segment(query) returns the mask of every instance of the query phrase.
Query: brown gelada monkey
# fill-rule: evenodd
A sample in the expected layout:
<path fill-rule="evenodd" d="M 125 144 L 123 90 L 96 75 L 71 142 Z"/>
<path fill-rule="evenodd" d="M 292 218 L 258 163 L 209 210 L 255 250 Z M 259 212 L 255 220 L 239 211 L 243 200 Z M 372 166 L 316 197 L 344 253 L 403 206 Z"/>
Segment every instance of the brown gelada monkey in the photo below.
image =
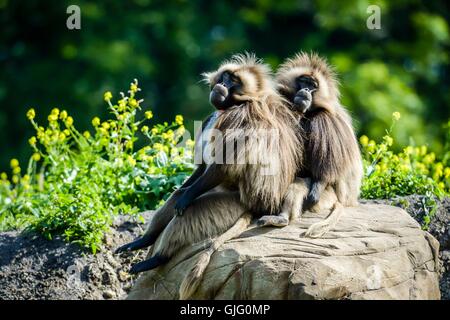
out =
<path fill-rule="evenodd" d="M 292 109 L 296 110 L 299 115 L 299 123 L 305 136 L 303 148 L 305 152 L 303 166 L 299 176 L 309 178 L 305 180 L 297 179 L 296 184 L 307 184 L 302 186 L 292 186 L 293 190 L 308 190 L 306 205 L 313 206 L 321 202 L 324 190 L 327 198 L 323 202 L 332 202 L 332 198 L 337 198 L 333 209 L 328 218 L 310 227 L 306 235 L 314 237 L 321 236 L 336 224 L 342 212 L 342 206 L 354 206 L 358 205 L 358 200 L 363 172 L 361 156 L 350 115 L 340 103 L 340 94 L 338 88 L 338 83 L 334 72 L 324 59 L 315 54 L 300 53 L 284 62 L 277 71 L 276 78 L 279 92 L 285 97 Z M 292 202 L 301 200 L 289 195 L 287 207 L 290 209 Z"/>
<path fill-rule="evenodd" d="M 200 165 L 189 179 L 176 191 L 156 213 L 144 235 L 136 240 L 119 248 L 116 252 L 137 250 L 154 244 L 149 259 L 134 265 L 129 272 L 136 273 L 155 268 L 165 263 L 185 246 L 210 238 L 219 236 L 206 253 L 201 258 L 201 262 L 189 273 L 192 277 L 183 282 L 180 297 L 187 297 L 198 284 L 199 276 L 208 264 L 210 255 L 225 240 L 239 234 L 249 225 L 252 215 L 271 215 L 280 213 L 285 195 L 295 178 L 303 153 L 298 132 L 297 118 L 275 89 L 269 67 L 250 54 L 232 56 L 230 60 L 222 64 L 218 70 L 204 75 L 211 88 L 210 102 L 218 110 L 210 116 L 205 123 L 204 129 L 215 129 L 223 135 L 213 140 L 209 134 L 202 134 L 197 140 L 197 144 L 203 141 L 219 154 L 223 153 L 222 163 L 205 163 Z M 243 142 L 245 147 L 228 150 L 228 146 L 234 146 Z"/>

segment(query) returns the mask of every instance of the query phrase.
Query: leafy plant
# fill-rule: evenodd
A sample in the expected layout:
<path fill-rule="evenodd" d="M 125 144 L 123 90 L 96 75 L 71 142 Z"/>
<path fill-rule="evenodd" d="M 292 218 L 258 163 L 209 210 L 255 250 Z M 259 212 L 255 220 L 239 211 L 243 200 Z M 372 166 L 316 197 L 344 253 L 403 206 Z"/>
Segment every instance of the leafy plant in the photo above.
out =
<path fill-rule="evenodd" d="M 57 234 L 62 234 L 67 241 L 77 242 L 95 252 L 99 246 L 115 215 L 120 214 L 135 214 L 144 209 L 152 209 L 161 204 L 174 187 L 178 187 L 193 169 L 191 140 L 184 141 L 183 116 L 176 116 L 175 121 L 171 123 L 156 124 L 150 129 L 145 123 L 154 117 L 151 111 L 146 111 L 143 119 L 138 120 L 142 100 L 137 100 L 136 95 L 139 91 L 137 79 L 131 84 L 127 96 L 121 93 L 121 98 L 113 105 L 111 92 L 105 92 L 104 98 L 113 117 L 102 122 L 98 117 L 92 119 L 93 131 L 80 132 L 74 127 L 73 119 L 65 110 L 53 109 L 48 117 L 47 127 L 40 126 L 35 120 L 35 109 L 30 109 L 26 114 L 37 134 L 28 140 L 34 152 L 30 158 L 24 174 L 17 158 L 10 161 L 12 173 L 9 180 L 7 173 L 2 173 L 0 183 L 0 230 L 26 227 L 36 230 L 50 239 Z M 148 145 L 135 151 L 134 147 L 140 131 L 148 141 Z"/>
<path fill-rule="evenodd" d="M 430 221 L 437 208 L 435 199 L 450 194 L 450 168 L 445 165 L 445 159 L 439 161 L 433 152 L 428 152 L 427 146 L 408 146 L 398 153 L 395 153 L 391 148 L 394 142 L 391 133 L 395 124 L 400 118 L 400 113 L 394 111 L 392 124 L 379 144 L 364 135 L 360 137 L 360 141 L 362 148 L 363 159 L 365 176 L 364 177 L 361 192 L 361 197 L 368 199 L 385 199 L 416 194 L 425 195 L 422 202 L 423 209 L 425 213 L 423 221 L 423 227 L 427 228 Z"/>

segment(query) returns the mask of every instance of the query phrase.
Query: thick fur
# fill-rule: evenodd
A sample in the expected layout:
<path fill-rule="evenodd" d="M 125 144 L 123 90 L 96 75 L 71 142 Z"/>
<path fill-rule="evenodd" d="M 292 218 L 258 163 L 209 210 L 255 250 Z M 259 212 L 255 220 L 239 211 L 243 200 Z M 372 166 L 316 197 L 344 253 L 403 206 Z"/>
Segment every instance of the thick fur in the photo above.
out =
<path fill-rule="evenodd" d="M 317 181 L 322 184 L 324 188 L 331 186 L 336 194 L 337 200 L 335 206 L 337 219 L 342 212 L 341 206 L 357 206 L 363 172 L 360 152 L 352 124 L 351 117 L 340 103 L 339 98 L 338 82 L 334 71 L 324 59 L 315 54 L 301 53 L 283 63 L 277 72 L 276 77 L 279 92 L 286 98 L 292 108 L 295 109 L 293 102 L 296 92 L 295 79 L 303 74 L 316 79 L 319 88 L 314 92 L 311 108 L 301 115 L 299 122 L 304 134 L 304 148 L 305 156 L 304 167 L 300 174 L 302 176 L 310 176 L 313 181 Z M 327 222 L 337 223 L 335 222 L 332 214 Z M 321 229 L 328 229 L 322 225 Z"/>
<path fill-rule="evenodd" d="M 219 189 L 228 189 L 228 191 L 210 191 L 198 197 L 188 206 L 183 215 L 176 215 L 174 208 L 186 189 L 180 189 L 173 193 L 164 206 L 157 211 L 143 237 L 118 249 L 120 251 L 139 249 L 154 243 L 153 249 L 149 259 L 133 267 L 132 272 L 141 272 L 162 264 L 184 247 L 206 239 L 219 236 L 219 242 L 235 232 L 234 226 L 242 215 L 250 211 L 255 214 L 269 213 L 278 214 L 285 193 L 295 177 L 302 153 L 300 148 L 295 147 L 300 144 L 295 115 L 286 105 L 275 89 L 270 76 L 270 68 L 251 55 L 237 55 L 221 66 L 218 71 L 203 75 L 212 86 L 221 72 L 227 69 L 242 80 L 242 93 L 236 98 L 240 103 L 222 112 L 216 112 L 209 118 L 207 126 L 221 130 L 224 134 L 225 143 L 234 139 L 246 139 L 246 152 L 237 154 L 235 160 L 247 161 L 243 164 L 217 164 L 225 178 Z M 276 129 L 279 135 L 276 141 L 270 140 L 266 143 L 254 135 L 261 129 Z M 187 282 L 183 296 L 187 296 L 198 283 L 193 280 Z M 264 175 L 262 172 L 268 166 L 275 166 L 275 174 Z M 247 138 L 227 129 L 243 129 L 245 134 L 251 133 Z M 215 141 L 220 149 L 225 145 L 224 141 Z M 213 245 L 210 253 L 204 253 L 209 256 L 218 246 Z M 203 165 L 203 170 L 208 170 L 207 166 Z M 197 145 L 203 142 L 198 139 Z M 237 188 L 237 192 L 230 191 Z M 206 257 L 203 262 L 210 259 Z M 231 228 L 229 232 L 223 233 Z"/>
<path fill-rule="evenodd" d="M 226 178 L 226 184 L 238 187 L 241 201 L 253 212 L 257 214 L 278 214 L 287 189 L 294 179 L 298 166 L 302 161 L 303 149 L 296 147 L 301 145 L 295 115 L 286 105 L 276 91 L 271 81 L 270 69 L 267 65 L 263 64 L 253 56 L 247 55 L 237 55 L 230 61 L 221 66 L 217 72 L 205 74 L 207 82 L 211 85 L 215 85 L 218 76 L 225 70 L 231 71 L 241 79 L 243 86 L 242 104 L 233 106 L 219 115 L 215 127 L 223 133 L 224 139 L 217 148 L 229 145 L 234 145 L 234 141 L 245 141 L 245 147 L 234 157 L 235 163 L 219 165 L 219 168 Z M 278 136 L 261 139 L 261 130 L 274 130 Z"/>

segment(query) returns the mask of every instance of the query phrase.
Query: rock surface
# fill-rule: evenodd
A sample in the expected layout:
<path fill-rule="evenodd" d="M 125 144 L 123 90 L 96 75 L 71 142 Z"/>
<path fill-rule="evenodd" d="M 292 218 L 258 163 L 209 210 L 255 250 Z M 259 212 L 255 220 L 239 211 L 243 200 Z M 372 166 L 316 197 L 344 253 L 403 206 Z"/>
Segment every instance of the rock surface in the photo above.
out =
<path fill-rule="evenodd" d="M 212 257 L 200 287 L 192 298 L 199 299 L 440 299 L 439 282 L 439 243 L 428 232 L 422 231 L 419 224 L 402 209 L 386 205 L 364 204 L 356 208 L 347 208 L 334 231 L 327 233 L 322 239 L 309 239 L 301 236 L 308 226 L 324 218 L 327 213 L 305 213 L 300 220 L 284 228 L 250 228 L 239 237 L 224 244 Z M 129 299 L 177 299 L 179 286 L 188 270 L 195 264 L 203 245 L 199 244 L 183 251 L 165 266 L 145 273 L 139 277 L 128 296 Z"/>

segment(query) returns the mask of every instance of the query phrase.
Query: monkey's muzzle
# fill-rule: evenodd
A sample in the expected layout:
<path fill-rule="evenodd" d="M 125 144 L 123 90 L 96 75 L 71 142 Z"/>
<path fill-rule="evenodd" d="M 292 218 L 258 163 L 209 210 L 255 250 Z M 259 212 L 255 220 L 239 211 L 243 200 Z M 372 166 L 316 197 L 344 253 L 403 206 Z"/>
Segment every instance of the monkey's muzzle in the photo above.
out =
<path fill-rule="evenodd" d="M 302 89 L 297 92 L 297 93 L 294 98 L 294 105 L 298 110 L 299 111 L 303 113 L 307 111 L 310 107 L 312 103 L 312 93 L 310 90 L 306 89 Z"/>
<path fill-rule="evenodd" d="M 218 109 L 223 109 L 225 100 L 227 99 L 228 95 L 228 90 L 224 85 L 220 84 L 216 84 L 213 88 L 210 93 L 210 100 L 211 104 L 215 106 Z"/>

